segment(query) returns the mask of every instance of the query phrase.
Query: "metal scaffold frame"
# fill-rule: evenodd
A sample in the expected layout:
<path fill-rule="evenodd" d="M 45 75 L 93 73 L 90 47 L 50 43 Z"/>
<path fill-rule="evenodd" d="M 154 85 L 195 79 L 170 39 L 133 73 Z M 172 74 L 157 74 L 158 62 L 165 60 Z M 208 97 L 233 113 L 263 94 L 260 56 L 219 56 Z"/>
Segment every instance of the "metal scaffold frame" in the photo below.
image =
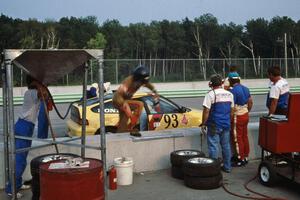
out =
<path fill-rule="evenodd" d="M 29 49 L 8 49 L 3 51 L 3 63 L 1 63 L 3 107 L 3 132 L 5 172 L 5 180 L 6 184 L 11 179 L 13 199 L 17 199 L 16 182 L 16 177 L 15 172 L 16 164 L 15 155 L 18 153 L 57 144 L 64 145 L 76 146 L 81 148 L 81 157 L 85 158 L 85 149 L 87 148 L 101 150 L 101 159 L 103 163 L 104 179 L 104 195 L 107 200 L 107 188 L 106 181 L 107 177 L 106 170 L 106 140 L 104 122 L 104 102 L 103 97 L 104 93 L 103 76 L 103 50 L 97 49 L 58 49 L 45 50 Z M 51 84 L 51 82 L 76 69 L 80 68 L 84 68 L 83 92 L 82 129 L 82 137 L 67 139 L 63 141 L 52 141 L 39 139 L 31 137 L 15 136 L 14 127 L 15 123 L 14 118 L 13 89 L 13 66 L 18 67 L 41 82 L 47 84 Z M 86 92 L 87 88 L 87 84 L 88 64 L 90 59 L 96 59 L 99 65 L 99 84 L 100 124 L 100 146 L 88 146 L 85 139 L 86 133 L 86 104 L 87 96 Z M 17 138 L 34 141 L 35 140 L 45 142 L 46 144 L 16 150 L 15 145 L 15 138 Z M 81 139 L 81 144 L 75 144 L 69 142 Z"/>

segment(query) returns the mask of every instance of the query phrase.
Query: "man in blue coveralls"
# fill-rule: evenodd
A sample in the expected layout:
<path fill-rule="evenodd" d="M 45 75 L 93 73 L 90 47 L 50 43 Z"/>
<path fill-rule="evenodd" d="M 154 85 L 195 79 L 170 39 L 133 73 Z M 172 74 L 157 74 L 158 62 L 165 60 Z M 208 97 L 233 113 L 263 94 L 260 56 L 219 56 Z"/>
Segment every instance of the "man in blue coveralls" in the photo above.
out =
<path fill-rule="evenodd" d="M 33 78 L 31 76 L 27 76 L 26 81 L 28 88 L 24 95 L 24 99 L 21 111 L 19 114 L 19 117 L 15 125 L 15 129 L 14 131 L 16 136 L 32 137 L 36 120 L 37 120 L 37 116 L 39 111 L 41 99 L 48 99 L 48 94 L 46 88 L 41 84 Z M 18 192 L 22 186 L 22 176 L 27 164 L 26 158 L 27 160 L 28 151 L 16 153 L 16 168 L 15 170 L 16 180 L 17 198 L 22 198 L 22 193 Z M 31 146 L 31 140 L 20 139 L 16 138 L 15 141 L 15 146 L 16 150 L 18 149 L 27 148 Z M 6 193 L 10 196 L 12 195 L 12 188 L 10 180 L 5 189 Z"/>
<path fill-rule="evenodd" d="M 206 95 L 203 102 L 203 108 L 202 123 L 200 126 L 202 130 L 207 129 L 207 141 L 208 145 L 209 157 L 216 159 L 218 159 L 219 153 L 219 144 L 221 145 L 222 151 L 223 160 L 224 166 L 223 164 L 222 170 L 227 173 L 230 173 L 231 169 L 231 156 L 230 133 L 230 128 L 232 112 L 234 105 L 233 95 L 229 91 L 222 89 L 222 77 L 217 74 L 212 76 L 210 80 L 209 85 L 211 89 Z"/>

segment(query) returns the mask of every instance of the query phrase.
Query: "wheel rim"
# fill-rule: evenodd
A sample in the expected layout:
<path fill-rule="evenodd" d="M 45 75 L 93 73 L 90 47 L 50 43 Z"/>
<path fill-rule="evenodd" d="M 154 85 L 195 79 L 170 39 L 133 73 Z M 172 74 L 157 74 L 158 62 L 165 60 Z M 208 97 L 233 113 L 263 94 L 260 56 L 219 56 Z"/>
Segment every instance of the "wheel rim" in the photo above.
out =
<path fill-rule="evenodd" d="M 268 182 L 270 178 L 270 173 L 267 167 L 263 166 L 262 166 L 260 170 L 260 176 L 262 181 L 264 182 Z"/>
<path fill-rule="evenodd" d="M 190 151 L 189 150 L 185 151 L 180 151 L 175 154 L 182 156 L 191 155 L 199 155 L 199 152 L 194 151 Z"/>
<path fill-rule="evenodd" d="M 200 157 L 196 158 L 192 158 L 187 161 L 195 164 L 208 164 L 213 163 L 214 160 L 209 158 L 205 158 Z"/>

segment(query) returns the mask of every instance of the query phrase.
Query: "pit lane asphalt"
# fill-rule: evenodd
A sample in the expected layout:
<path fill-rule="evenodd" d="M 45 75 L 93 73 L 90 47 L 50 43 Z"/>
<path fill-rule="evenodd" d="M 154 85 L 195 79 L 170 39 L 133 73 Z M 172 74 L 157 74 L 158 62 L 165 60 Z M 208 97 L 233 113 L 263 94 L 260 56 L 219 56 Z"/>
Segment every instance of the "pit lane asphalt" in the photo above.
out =
<path fill-rule="evenodd" d="M 175 179 L 171 177 L 170 169 L 164 170 L 134 174 L 133 183 L 132 185 L 124 186 L 118 186 L 117 190 L 108 190 L 108 200 L 184 200 L 238 200 L 242 198 L 230 195 L 221 187 L 217 189 L 209 190 L 197 190 L 186 187 L 182 180 Z M 256 175 L 260 160 L 252 160 L 246 167 L 233 168 L 231 174 L 223 173 L 223 182 L 228 190 L 237 194 L 249 197 L 261 197 L 246 190 L 242 185 L 245 183 Z M 268 187 L 261 185 L 257 178 L 248 185 L 250 189 L 265 195 L 275 198 L 275 197 L 288 200 L 295 200 L 300 199 L 300 194 L 299 185 L 290 181 L 282 178 L 276 187 Z M 31 199 L 31 189 L 21 191 L 24 195 L 22 199 L 27 200 Z M 2 189 L 0 192 L 0 200 L 6 200 L 11 199 L 6 196 Z"/>
<path fill-rule="evenodd" d="M 258 122 L 259 120 L 259 116 L 260 116 L 267 113 L 267 108 L 266 110 L 265 102 L 266 96 L 264 95 L 253 95 L 253 99 L 254 103 L 252 111 L 250 113 L 250 122 Z M 66 123 L 69 118 L 69 116 L 67 116 L 65 120 L 61 120 L 58 116 L 54 110 L 50 112 L 50 117 L 54 131 L 57 137 L 63 137 L 67 134 L 67 130 Z M 170 99 L 173 101 L 178 104 L 186 107 L 198 109 L 202 109 L 203 97 L 198 97 L 200 98 L 182 98 Z M 57 104 L 57 107 L 60 113 L 63 115 L 65 114 L 69 105 L 70 104 Z M 20 112 L 21 106 L 15 106 L 14 109 L 15 111 L 14 113 L 15 123 L 18 118 L 18 113 Z M 3 125 L 3 115 L 0 115 L 0 133 L 2 133 Z M 37 126 L 35 126 L 35 129 L 33 137 L 35 137 L 37 132 Z M 3 107 L 0 107 L 0 113 L 3 113 Z M 49 133 L 49 137 L 51 137 L 50 135 Z"/>

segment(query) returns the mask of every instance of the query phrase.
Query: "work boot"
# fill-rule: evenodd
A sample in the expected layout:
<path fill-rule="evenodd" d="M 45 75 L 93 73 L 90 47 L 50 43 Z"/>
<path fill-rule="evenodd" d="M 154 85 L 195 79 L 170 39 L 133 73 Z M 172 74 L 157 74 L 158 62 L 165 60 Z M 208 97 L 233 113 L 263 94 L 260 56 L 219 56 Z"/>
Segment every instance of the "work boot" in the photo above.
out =
<path fill-rule="evenodd" d="M 142 136 L 140 132 L 133 131 L 131 132 L 130 133 L 131 136 L 140 137 Z"/>
<path fill-rule="evenodd" d="M 18 191 L 16 195 L 17 199 L 21 199 L 23 196 L 23 194 L 19 192 Z M 8 196 L 12 198 L 13 197 L 12 193 L 7 193 Z"/>
<path fill-rule="evenodd" d="M 235 167 L 241 167 L 245 165 L 245 161 L 243 160 L 238 159 L 234 162 L 233 162 L 232 166 Z"/>
<path fill-rule="evenodd" d="M 221 168 L 222 171 L 226 173 L 230 173 L 232 171 L 230 169 L 226 169 L 223 165 Z"/>
<path fill-rule="evenodd" d="M 248 157 L 245 157 L 243 161 L 245 166 L 246 165 L 247 165 L 249 161 L 248 162 Z"/>

